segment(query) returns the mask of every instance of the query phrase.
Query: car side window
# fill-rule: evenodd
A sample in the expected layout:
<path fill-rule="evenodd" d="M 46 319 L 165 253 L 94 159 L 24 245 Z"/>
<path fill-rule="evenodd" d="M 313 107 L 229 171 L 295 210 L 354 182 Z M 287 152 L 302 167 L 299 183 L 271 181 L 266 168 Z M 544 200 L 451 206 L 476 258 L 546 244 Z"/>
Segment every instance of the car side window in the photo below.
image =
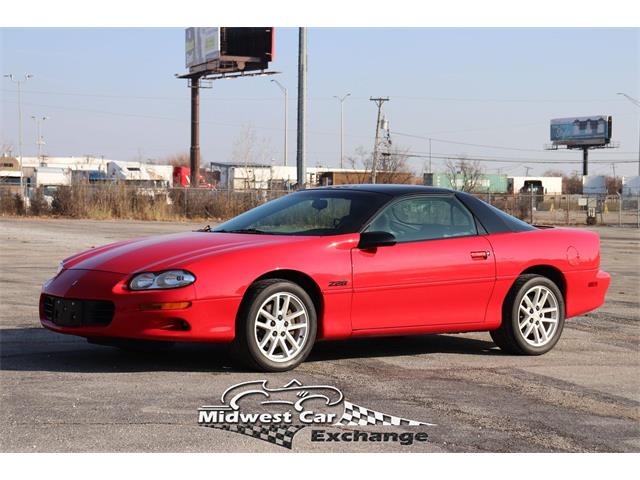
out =
<path fill-rule="evenodd" d="M 470 212 L 453 196 L 435 196 L 431 195 L 411 197 L 394 202 L 377 215 L 368 227 L 366 231 L 383 231 L 393 234 L 399 243 L 406 242 L 447 238 L 464 236 L 477 235 L 476 224 Z"/>

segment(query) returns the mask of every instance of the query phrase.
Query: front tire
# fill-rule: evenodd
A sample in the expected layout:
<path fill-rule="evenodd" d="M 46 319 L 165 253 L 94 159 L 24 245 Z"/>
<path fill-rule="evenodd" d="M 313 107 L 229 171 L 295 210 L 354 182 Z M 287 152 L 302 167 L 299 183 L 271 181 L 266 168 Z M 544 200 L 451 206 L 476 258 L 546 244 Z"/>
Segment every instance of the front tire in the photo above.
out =
<path fill-rule="evenodd" d="M 528 274 L 522 275 L 518 278 L 507 296 L 503 310 L 503 320 L 499 329 L 490 332 L 491 337 L 500 349 L 509 353 L 525 355 L 541 355 L 552 349 L 558 341 L 563 329 L 565 317 L 565 308 L 564 299 L 561 292 L 555 283 L 546 277 Z"/>
<path fill-rule="evenodd" d="M 233 348 L 236 357 L 249 367 L 263 371 L 276 372 L 291 370 L 304 361 L 309 354 L 315 341 L 317 329 L 317 319 L 315 307 L 308 293 L 299 285 L 283 279 L 268 279 L 257 282 L 250 287 L 240 309 L 237 320 L 236 337 Z"/>

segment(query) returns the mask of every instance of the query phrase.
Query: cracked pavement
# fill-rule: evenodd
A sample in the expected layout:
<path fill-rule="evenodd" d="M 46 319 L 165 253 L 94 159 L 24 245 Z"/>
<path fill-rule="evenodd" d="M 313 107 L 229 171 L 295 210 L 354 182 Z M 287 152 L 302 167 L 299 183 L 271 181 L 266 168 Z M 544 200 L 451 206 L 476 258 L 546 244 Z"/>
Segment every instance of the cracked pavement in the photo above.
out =
<path fill-rule="evenodd" d="M 52 452 L 84 451 L 223 452 L 252 451 L 287 452 L 280 447 L 233 432 L 198 427 L 196 410 L 200 405 L 215 402 L 226 388 L 238 382 L 268 378 L 272 385 L 282 385 L 295 378 L 306 384 L 322 384 L 338 386 L 350 402 L 390 414 L 436 424 L 425 428 L 430 440 L 403 446 L 396 443 L 311 443 L 311 428 L 304 428 L 295 435 L 293 451 L 508 452 L 552 451 L 577 452 L 640 451 L 639 313 L 640 309 L 640 232 L 636 229 L 594 227 L 602 239 L 602 267 L 613 275 L 606 304 L 597 311 L 567 321 L 562 338 L 553 351 L 537 358 L 505 355 L 494 346 L 487 333 L 362 339 L 319 343 L 308 360 L 293 373 L 261 374 L 234 369 L 225 346 L 186 344 L 162 353 L 138 354 L 88 344 L 84 339 L 55 334 L 40 327 L 37 314 L 40 285 L 54 273 L 59 260 L 83 249 L 127 238 L 199 228 L 202 224 L 124 221 L 54 220 L 0 218 L 0 263 L 3 273 L 0 286 L 0 450 Z"/>

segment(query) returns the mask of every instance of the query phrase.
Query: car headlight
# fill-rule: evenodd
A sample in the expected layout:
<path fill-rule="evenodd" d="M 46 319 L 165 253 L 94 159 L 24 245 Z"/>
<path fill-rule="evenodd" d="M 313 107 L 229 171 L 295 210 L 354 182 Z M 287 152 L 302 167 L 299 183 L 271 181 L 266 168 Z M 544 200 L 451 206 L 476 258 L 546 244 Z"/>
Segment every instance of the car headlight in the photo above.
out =
<path fill-rule="evenodd" d="M 157 273 L 149 272 L 141 273 L 134 276 L 129 282 L 129 288 L 132 290 L 170 289 L 183 287 L 194 283 L 196 279 L 194 275 L 189 272 L 182 270 L 171 270 Z"/>

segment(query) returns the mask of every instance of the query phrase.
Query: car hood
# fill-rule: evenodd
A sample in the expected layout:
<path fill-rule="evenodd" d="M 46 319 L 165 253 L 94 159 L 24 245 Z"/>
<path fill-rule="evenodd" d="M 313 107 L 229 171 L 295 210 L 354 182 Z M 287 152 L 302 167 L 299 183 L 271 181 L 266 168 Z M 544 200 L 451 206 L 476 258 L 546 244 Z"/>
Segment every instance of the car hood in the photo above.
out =
<path fill-rule="evenodd" d="M 149 237 L 121 242 L 90 250 L 68 258 L 64 262 L 64 269 L 95 270 L 126 274 L 144 271 L 156 271 L 172 268 L 177 268 L 201 257 L 221 254 L 237 250 L 278 243 L 301 241 L 308 237 L 273 236 L 248 234 L 234 234 L 203 232 L 190 232 L 184 233 Z"/>

